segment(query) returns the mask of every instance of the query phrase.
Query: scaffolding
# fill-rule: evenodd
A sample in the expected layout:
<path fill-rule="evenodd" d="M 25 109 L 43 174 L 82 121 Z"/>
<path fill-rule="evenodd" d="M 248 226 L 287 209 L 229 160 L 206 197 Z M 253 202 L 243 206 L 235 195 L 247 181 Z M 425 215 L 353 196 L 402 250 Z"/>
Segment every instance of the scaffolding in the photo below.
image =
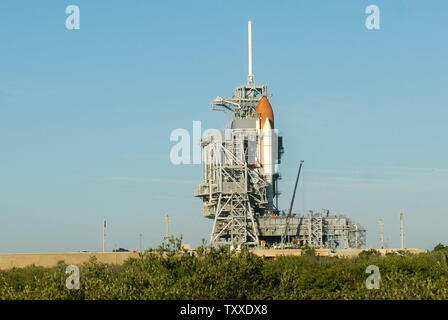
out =
<path fill-rule="evenodd" d="M 268 184 L 260 174 L 257 166 L 249 161 L 250 155 L 254 153 L 251 149 L 257 146 L 252 143 L 257 141 L 259 134 L 255 128 L 231 128 L 203 139 L 201 145 L 203 149 L 203 179 L 195 196 L 202 197 L 204 216 L 214 220 L 210 241 L 211 244 L 220 245 L 230 245 L 237 247 L 242 245 L 253 246 L 259 246 L 259 233 L 256 221 L 256 215 L 267 208 L 268 203 L 267 194 Z"/>
<path fill-rule="evenodd" d="M 366 245 L 366 229 L 357 223 L 343 215 L 330 215 L 328 210 L 323 209 L 321 213 L 314 213 L 311 211 L 306 215 L 298 215 L 294 214 L 290 217 L 286 216 L 264 216 L 258 217 L 257 221 L 259 225 L 260 235 L 260 240 L 265 242 L 267 247 L 282 248 L 299 248 L 303 247 L 316 248 L 346 249 L 351 248 L 360 248 Z M 281 237 L 286 234 L 288 240 L 285 245 L 282 245 Z"/>

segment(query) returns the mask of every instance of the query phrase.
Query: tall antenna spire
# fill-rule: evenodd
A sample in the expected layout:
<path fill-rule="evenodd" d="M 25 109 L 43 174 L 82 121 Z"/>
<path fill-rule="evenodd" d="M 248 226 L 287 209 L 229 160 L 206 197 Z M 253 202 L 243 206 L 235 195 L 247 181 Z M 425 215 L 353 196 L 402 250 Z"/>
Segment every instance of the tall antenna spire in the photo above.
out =
<path fill-rule="evenodd" d="M 252 48 L 252 22 L 250 19 L 248 22 L 248 85 L 253 85 L 254 83 L 253 69 Z"/>

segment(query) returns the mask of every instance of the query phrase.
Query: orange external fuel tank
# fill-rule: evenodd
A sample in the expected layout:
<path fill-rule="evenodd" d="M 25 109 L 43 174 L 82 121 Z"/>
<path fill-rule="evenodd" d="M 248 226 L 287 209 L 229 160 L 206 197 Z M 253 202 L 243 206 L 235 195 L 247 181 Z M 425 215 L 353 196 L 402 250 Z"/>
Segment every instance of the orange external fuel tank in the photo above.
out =
<path fill-rule="evenodd" d="M 274 127 L 274 117 L 272 107 L 269 101 L 266 96 L 262 96 L 262 97 L 257 104 L 256 108 L 255 113 L 259 113 L 261 117 L 260 122 L 260 129 L 263 130 L 266 123 L 266 120 L 268 120 L 271 128 L 272 130 Z M 264 168 L 265 161 L 264 148 L 262 147 L 264 143 L 263 138 L 260 142 L 261 150 L 260 149 L 261 163 L 261 167 Z"/>
<path fill-rule="evenodd" d="M 263 129 L 267 118 L 268 119 L 269 119 L 272 129 L 274 128 L 274 117 L 272 108 L 270 103 L 266 96 L 263 96 L 259 101 L 256 108 L 255 113 L 259 113 L 261 116 L 261 129 Z"/>

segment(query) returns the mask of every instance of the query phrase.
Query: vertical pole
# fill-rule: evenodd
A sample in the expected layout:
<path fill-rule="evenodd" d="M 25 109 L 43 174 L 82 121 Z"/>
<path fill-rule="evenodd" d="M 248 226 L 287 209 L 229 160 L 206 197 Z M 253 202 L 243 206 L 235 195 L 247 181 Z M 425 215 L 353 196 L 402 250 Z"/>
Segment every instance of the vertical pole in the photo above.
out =
<path fill-rule="evenodd" d="M 169 243 L 169 228 L 170 216 L 167 214 L 165 218 L 166 224 L 166 229 L 165 244 L 166 248 L 168 247 Z"/>
<path fill-rule="evenodd" d="M 403 251 L 404 247 L 404 220 L 403 213 L 400 213 L 400 225 L 401 241 L 401 248 Z"/>
<path fill-rule="evenodd" d="M 380 235 L 381 245 L 381 249 L 384 249 L 384 223 L 383 219 L 381 219 L 379 220 L 380 230 Z"/>
<path fill-rule="evenodd" d="M 279 205 L 279 200 L 278 185 L 278 179 L 275 179 L 275 191 L 276 203 L 276 207 L 278 211 Z"/>
<path fill-rule="evenodd" d="M 349 247 L 348 232 L 348 231 L 346 228 L 344 231 L 344 249 L 348 249 Z"/>
<path fill-rule="evenodd" d="M 139 239 L 139 251 L 142 252 L 142 235 L 140 232 Z"/>
<path fill-rule="evenodd" d="M 248 22 L 248 70 L 248 85 L 252 85 L 254 83 L 253 70 L 252 48 L 252 23 L 250 19 Z"/>
<path fill-rule="evenodd" d="M 105 248 L 106 242 L 105 244 L 106 232 L 106 220 L 104 220 L 103 223 L 103 234 L 102 241 L 103 239 L 102 244 L 102 252 L 105 252 Z"/>

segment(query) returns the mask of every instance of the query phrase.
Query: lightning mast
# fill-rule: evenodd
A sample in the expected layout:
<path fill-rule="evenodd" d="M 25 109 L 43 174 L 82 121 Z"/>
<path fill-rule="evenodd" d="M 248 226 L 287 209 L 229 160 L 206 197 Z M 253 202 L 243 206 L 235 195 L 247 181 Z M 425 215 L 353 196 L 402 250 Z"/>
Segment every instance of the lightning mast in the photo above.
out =
<path fill-rule="evenodd" d="M 248 22 L 248 78 L 247 82 L 248 86 L 252 86 L 254 85 L 253 66 L 253 60 L 252 41 L 252 22 L 250 19 Z"/>

